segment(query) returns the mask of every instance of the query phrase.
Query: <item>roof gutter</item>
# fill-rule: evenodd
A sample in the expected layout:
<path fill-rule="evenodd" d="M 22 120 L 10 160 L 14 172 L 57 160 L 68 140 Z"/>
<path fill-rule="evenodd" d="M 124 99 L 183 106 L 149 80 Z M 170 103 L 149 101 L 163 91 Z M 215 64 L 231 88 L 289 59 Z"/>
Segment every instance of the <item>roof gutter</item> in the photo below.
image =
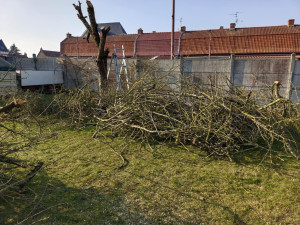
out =
<path fill-rule="evenodd" d="M 137 46 L 137 42 L 138 38 L 142 35 L 140 33 L 135 40 L 134 45 L 134 53 L 133 55 L 135 58 L 136 54 Z"/>
<path fill-rule="evenodd" d="M 185 32 L 181 32 L 181 34 L 179 38 L 178 45 L 178 52 L 177 57 L 181 56 L 180 55 L 180 54 L 181 40 L 184 33 Z"/>

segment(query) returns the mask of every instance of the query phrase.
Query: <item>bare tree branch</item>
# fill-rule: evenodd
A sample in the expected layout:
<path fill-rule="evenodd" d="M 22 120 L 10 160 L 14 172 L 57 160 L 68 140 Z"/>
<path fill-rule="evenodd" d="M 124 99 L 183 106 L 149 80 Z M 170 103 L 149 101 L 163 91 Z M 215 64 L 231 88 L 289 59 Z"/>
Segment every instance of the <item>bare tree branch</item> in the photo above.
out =
<path fill-rule="evenodd" d="M 88 33 L 92 33 L 92 29 L 88 22 L 87 21 L 85 16 L 83 16 L 81 5 L 83 4 L 79 1 L 78 2 L 79 4 L 77 5 L 73 4 L 74 8 L 77 10 L 78 14 L 77 13 L 78 18 L 82 21 L 83 25 L 85 26 L 88 31 Z M 94 38 L 95 42 L 97 41 Z"/>
<path fill-rule="evenodd" d="M 95 18 L 95 14 L 93 4 L 89 1 L 87 0 L 86 3 L 88 7 L 87 9 L 90 22 L 91 32 L 90 32 L 94 38 L 95 41 L 98 47 L 100 46 L 100 39 L 98 29 L 98 25 Z"/>
<path fill-rule="evenodd" d="M 73 4 L 74 8 L 76 9 L 78 13 L 77 15 L 87 29 L 88 33 L 86 38 L 88 43 L 89 41 L 89 37 L 92 36 L 98 48 L 98 51 L 97 60 L 96 60 L 99 73 L 98 81 L 99 85 L 99 91 L 104 90 L 107 86 L 107 60 L 109 52 L 109 48 L 105 49 L 106 38 L 111 28 L 112 27 L 104 28 L 106 27 L 101 27 L 100 32 L 100 36 L 98 30 L 98 25 L 96 21 L 95 12 L 93 4 L 88 0 L 86 0 L 88 15 L 90 23 L 87 22 L 86 17 L 84 17 L 82 11 L 81 4 L 80 0 L 78 5 Z"/>

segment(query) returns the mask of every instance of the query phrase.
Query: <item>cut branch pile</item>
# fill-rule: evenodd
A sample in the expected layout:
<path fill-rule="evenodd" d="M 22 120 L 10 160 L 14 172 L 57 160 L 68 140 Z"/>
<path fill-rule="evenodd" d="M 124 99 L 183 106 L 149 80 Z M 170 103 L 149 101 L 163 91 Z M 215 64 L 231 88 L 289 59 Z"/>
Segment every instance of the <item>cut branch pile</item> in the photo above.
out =
<path fill-rule="evenodd" d="M 292 134 L 298 133 L 297 121 L 299 123 L 298 107 L 286 99 L 279 98 L 266 105 L 257 104 L 255 96 L 239 89 L 232 88 L 228 91 L 216 87 L 204 88 L 197 84 L 188 83 L 181 85 L 181 91 L 172 91 L 164 80 L 146 76 L 138 81 L 126 92 L 118 94 L 115 98 L 115 104 L 109 107 L 106 114 L 98 119 L 98 131 L 110 129 L 114 133 L 132 139 L 147 143 L 160 142 L 172 142 L 176 144 L 199 146 L 201 150 L 205 150 L 208 154 L 220 157 L 225 156 L 231 158 L 233 153 L 254 149 L 265 149 L 271 154 L 274 150 L 274 144 L 279 145 L 299 159 L 297 146 Z"/>

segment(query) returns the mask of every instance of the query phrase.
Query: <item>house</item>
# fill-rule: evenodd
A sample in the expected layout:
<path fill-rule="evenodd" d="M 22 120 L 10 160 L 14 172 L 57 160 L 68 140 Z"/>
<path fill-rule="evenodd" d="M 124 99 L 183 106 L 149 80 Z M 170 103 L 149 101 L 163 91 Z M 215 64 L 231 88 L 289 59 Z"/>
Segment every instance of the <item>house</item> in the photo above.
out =
<path fill-rule="evenodd" d="M 144 57 L 151 56 L 149 57 L 158 56 L 162 56 L 160 57 L 168 56 L 169 59 L 171 48 L 171 32 L 157 32 L 153 31 L 152 33 L 144 33 L 141 27 L 138 31 L 139 36 L 136 41 L 135 46 L 136 44 L 136 50 L 134 55 L 131 56 L 134 56 L 139 55 L 139 56 Z M 184 32 L 174 32 L 174 55 L 177 56 L 179 51 L 179 40 L 181 36 L 182 36 Z"/>
<path fill-rule="evenodd" d="M 181 41 L 180 54 L 186 56 L 201 56 L 214 55 L 219 56 L 233 54 L 244 56 L 265 56 L 272 57 L 288 55 L 292 53 L 296 53 L 300 54 L 300 26 L 294 24 L 294 20 L 289 20 L 288 25 L 280 26 L 237 28 L 234 23 L 230 24 L 230 28 L 225 30 L 222 26 L 220 29 L 197 31 L 187 31 L 183 36 Z"/>
<path fill-rule="evenodd" d="M 293 52 L 300 56 L 300 26 L 295 24 L 294 19 L 289 19 L 287 25 L 277 26 L 237 28 L 235 23 L 230 24 L 229 28 L 220 27 L 219 29 L 205 30 L 189 31 L 183 26 L 179 32 L 175 32 L 174 55 L 178 56 L 189 57 L 228 56 L 232 54 L 241 57 L 287 57 Z M 118 47 L 124 45 L 127 57 L 134 57 L 138 55 L 144 57 L 151 57 L 155 56 L 166 57 L 170 56 L 171 48 L 171 32 L 149 33 L 145 33 L 140 28 L 136 34 L 121 34 L 111 35 L 107 37 L 106 47 L 110 49 L 110 55 L 111 55 L 114 43 Z M 83 36 L 74 38 L 71 34 L 67 34 L 67 38 L 61 42 L 61 54 L 72 57 L 89 57 L 96 56 L 98 50 L 94 42 L 87 43 Z"/>
<path fill-rule="evenodd" d="M 108 27 L 110 26 L 111 28 L 108 34 L 107 34 L 108 36 L 112 35 L 116 35 L 127 34 L 125 30 L 121 24 L 120 22 L 112 22 L 110 23 L 99 23 L 98 26 L 98 31 L 100 31 L 101 27 L 109 28 Z M 88 32 L 86 29 L 82 35 L 80 36 L 85 37 L 86 37 L 88 33 Z"/>
<path fill-rule="evenodd" d="M 60 52 L 55 51 L 43 50 L 41 47 L 40 50 L 37 56 L 37 58 L 59 58 L 60 56 Z"/>
<path fill-rule="evenodd" d="M 86 38 L 82 37 L 74 37 L 70 34 L 67 34 L 67 35 L 66 39 L 62 42 L 61 43 L 61 51 L 62 55 L 65 55 L 71 57 L 90 57 L 97 56 L 98 52 L 98 49 L 96 45 L 93 40 L 90 40 L 90 42 L 87 42 Z M 135 47 L 134 46 L 136 39 L 139 36 L 136 34 L 123 34 L 119 35 L 113 35 L 107 36 L 106 41 L 106 47 L 110 49 L 111 49 L 109 56 L 111 56 L 113 52 L 114 46 L 112 45 L 117 44 L 120 48 L 123 44 L 126 51 L 126 55 L 132 57 L 134 54 Z"/>
<path fill-rule="evenodd" d="M 65 52 L 62 55 L 73 57 L 90 57 L 97 56 L 98 52 L 98 49 L 95 43 L 91 39 L 88 43 L 86 39 L 87 33 L 86 29 L 85 32 L 80 36 L 75 37 L 68 33 L 65 40 L 61 42 L 61 52 Z M 118 43 L 118 47 L 123 44 L 126 50 L 126 54 L 133 55 L 134 53 L 134 43 L 138 34 L 128 35 L 122 25 L 118 21 L 113 23 L 98 23 L 98 31 L 102 27 L 106 28 L 110 26 L 111 28 L 106 39 L 106 45 L 109 49 L 113 49 L 115 43 Z M 111 50 L 109 56 L 111 56 L 112 52 Z"/>
<path fill-rule="evenodd" d="M 0 57 L 5 59 L 6 58 L 8 54 L 8 50 L 2 39 L 0 39 Z"/>

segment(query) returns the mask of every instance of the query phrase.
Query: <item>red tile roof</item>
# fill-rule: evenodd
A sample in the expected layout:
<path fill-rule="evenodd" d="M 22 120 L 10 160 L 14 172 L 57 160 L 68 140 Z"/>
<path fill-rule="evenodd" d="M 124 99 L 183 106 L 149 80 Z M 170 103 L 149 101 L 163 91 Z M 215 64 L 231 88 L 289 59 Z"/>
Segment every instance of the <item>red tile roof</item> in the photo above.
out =
<path fill-rule="evenodd" d="M 268 53 L 277 53 L 300 52 L 300 26 L 295 26 L 291 27 L 285 26 L 275 26 L 271 27 L 238 28 L 233 30 L 227 29 L 197 31 L 186 32 L 182 37 L 181 46 L 181 55 L 209 55 L 209 48 L 211 54 L 229 54 L 233 53 L 235 54 Z"/>
<path fill-rule="evenodd" d="M 78 53 L 80 57 L 81 56 L 84 57 L 97 56 L 98 50 L 98 49 L 91 36 L 89 42 L 89 44 L 86 39 L 82 37 L 69 37 L 71 38 L 66 38 L 61 44 L 61 53 L 70 56 L 77 56 Z M 114 50 L 113 44 L 114 45 L 115 43 L 117 48 L 121 48 L 123 44 L 124 45 L 126 56 L 128 56 L 132 57 L 134 54 L 134 43 L 138 35 L 136 34 L 132 34 L 128 35 L 121 35 L 107 36 L 106 43 L 106 47 L 109 48 L 110 52 L 109 56 L 112 56 L 111 55 Z"/>
<path fill-rule="evenodd" d="M 145 33 L 140 36 L 137 41 L 137 50 L 136 54 L 140 56 L 155 56 L 162 55 L 160 56 L 170 55 L 171 47 L 171 32 L 165 32 L 163 33 Z M 179 38 L 181 33 L 179 32 L 175 32 L 174 37 L 174 54 L 177 55 L 178 51 Z"/>
<path fill-rule="evenodd" d="M 211 54 L 212 55 L 245 54 L 283 54 L 295 52 L 300 54 L 300 25 L 293 26 L 283 26 L 261 27 L 226 29 L 222 29 L 195 31 L 189 31 L 184 33 L 181 39 L 180 46 L 180 54 L 186 56 L 198 56 Z M 137 39 L 136 46 L 136 55 L 145 56 L 170 56 L 171 32 L 164 32 L 162 33 L 144 33 Z M 98 50 L 92 39 L 89 44 L 81 37 L 71 37 L 64 40 L 61 44 L 61 53 L 71 56 L 77 56 L 77 51 L 80 56 L 97 56 Z M 138 36 L 137 34 L 130 34 L 128 35 L 120 35 L 108 36 L 106 45 L 110 50 L 110 56 L 113 50 L 113 43 L 120 47 L 124 45 L 127 57 L 134 56 L 135 41 Z M 175 32 L 174 54 L 177 55 L 178 51 L 180 32 Z"/>

